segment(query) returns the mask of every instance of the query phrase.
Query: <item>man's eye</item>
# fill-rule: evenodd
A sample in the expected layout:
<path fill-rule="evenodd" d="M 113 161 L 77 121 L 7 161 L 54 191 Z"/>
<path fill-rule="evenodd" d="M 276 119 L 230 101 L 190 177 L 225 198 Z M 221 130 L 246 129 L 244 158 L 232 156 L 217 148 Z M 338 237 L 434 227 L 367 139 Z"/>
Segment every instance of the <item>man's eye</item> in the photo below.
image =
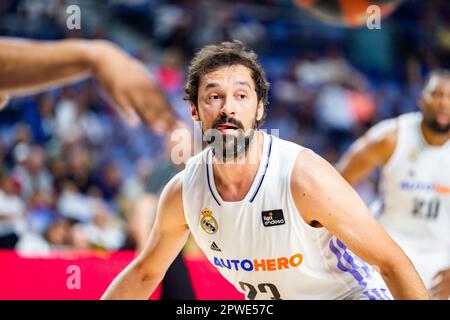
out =
<path fill-rule="evenodd" d="M 216 100 L 220 98 L 219 95 L 215 94 L 211 95 L 209 97 L 210 100 Z"/>
<path fill-rule="evenodd" d="M 245 99 L 247 97 L 246 94 L 239 94 L 239 98 L 241 99 Z"/>

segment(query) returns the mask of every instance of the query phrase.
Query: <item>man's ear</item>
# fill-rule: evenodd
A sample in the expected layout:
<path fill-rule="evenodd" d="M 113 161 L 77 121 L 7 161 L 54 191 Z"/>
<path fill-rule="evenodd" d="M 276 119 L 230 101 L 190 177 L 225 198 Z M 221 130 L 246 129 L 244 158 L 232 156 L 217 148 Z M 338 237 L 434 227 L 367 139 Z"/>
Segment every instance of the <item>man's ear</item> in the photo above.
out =
<path fill-rule="evenodd" d="M 264 105 L 262 101 L 258 103 L 257 110 L 256 119 L 258 122 L 262 120 L 264 115 Z"/>
<path fill-rule="evenodd" d="M 192 102 L 190 102 L 191 112 L 192 118 L 194 121 L 199 122 L 200 120 L 199 113 L 198 115 L 198 110 L 194 103 Z"/>

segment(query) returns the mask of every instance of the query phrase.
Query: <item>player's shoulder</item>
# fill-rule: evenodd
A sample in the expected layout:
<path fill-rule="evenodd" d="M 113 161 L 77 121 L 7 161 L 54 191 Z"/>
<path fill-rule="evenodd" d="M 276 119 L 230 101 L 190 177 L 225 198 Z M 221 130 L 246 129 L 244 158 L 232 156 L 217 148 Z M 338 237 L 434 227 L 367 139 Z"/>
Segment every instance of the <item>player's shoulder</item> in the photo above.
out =
<path fill-rule="evenodd" d="M 415 130 L 422 118 L 422 114 L 419 112 L 408 112 L 394 118 L 387 119 L 380 122 L 371 128 L 366 134 L 366 138 L 375 152 L 382 152 L 388 154 L 388 156 L 392 155 L 397 145 L 400 130 Z"/>
<path fill-rule="evenodd" d="M 182 199 L 183 179 L 184 181 L 185 170 L 182 170 L 169 180 L 169 181 L 164 188 L 160 198 L 165 200 L 163 201 L 170 203 L 173 201 L 177 200 L 181 200 Z"/>
<path fill-rule="evenodd" d="M 369 140 L 375 142 L 384 142 L 395 141 L 398 133 L 399 121 L 400 117 L 394 117 L 396 118 L 391 118 L 383 120 L 379 122 L 370 128 L 364 136 Z"/>
<path fill-rule="evenodd" d="M 292 173 L 290 183 L 293 190 L 297 192 L 304 192 L 308 191 L 315 192 L 320 192 L 320 189 L 327 185 L 328 182 L 338 175 L 338 173 L 330 163 L 312 150 L 305 147 L 297 156 Z"/>
<path fill-rule="evenodd" d="M 282 159 L 286 157 L 293 156 L 294 156 L 299 152 L 305 149 L 304 147 L 299 144 L 296 143 L 288 140 L 285 140 L 276 136 L 272 135 L 267 135 L 271 141 L 270 146 L 271 149 L 274 150 L 277 155 Z"/>
<path fill-rule="evenodd" d="M 178 223 L 185 224 L 183 202 L 183 182 L 185 171 L 183 170 L 178 173 L 167 183 L 162 192 L 159 201 L 158 209 L 160 217 L 164 217 L 164 222 L 171 223 Z"/>
<path fill-rule="evenodd" d="M 206 167 L 209 160 L 210 162 L 212 157 L 208 158 L 208 153 L 210 152 L 210 148 L 208 147 L 188 159 L 180 177 L 181 182 L 187 190 L 188 189 L 195 186 L 202 181 L 206 173 L 205 167 Z"/>
<path fill-rule="evenodd" d="M 382 157 L 388 159 L 393 153 L 396 147 L 398 138 L 399 126 L 402 116 L 398 116 L 400 117 L 391 118 L 383 120 L 378 123 L 369 129 L 360 140 L 358 143 L 362 143 L 365 147 L 365 149 L 372 153 L 381 154 L 386 155 Z"/>
<path fill-rule="evenodd" d="M 374 135 L 380 134 L 385 135 L 393 134 L 397 132 L 400 126 L 407 124 L 416 124 L 420 122 L 422 118 L 422 114 L 419 112 L 409 112 L 400 115 L 396 117 L 385 119 L 379 122 L 371 128 L 368 132 Z"/>
<path fill-rule="evenodd" d="M 185 176 L 188 176 L 195 172 L 200 167 L 206 163 L 208 159 L 208 153 L 211 149 L 208 147 L 194 155 L 188 159 L 185 166 L 184 173 Z"/>
<path fill-rule="evenodd" d="M 422 119 L 423 116 L 421 112 L 417 111 L 413 111 L 415 112 L 410 112 L 402 114 L 399 116 L 397 118 L 399 122 L 408 123 L 419 123 Z"/>

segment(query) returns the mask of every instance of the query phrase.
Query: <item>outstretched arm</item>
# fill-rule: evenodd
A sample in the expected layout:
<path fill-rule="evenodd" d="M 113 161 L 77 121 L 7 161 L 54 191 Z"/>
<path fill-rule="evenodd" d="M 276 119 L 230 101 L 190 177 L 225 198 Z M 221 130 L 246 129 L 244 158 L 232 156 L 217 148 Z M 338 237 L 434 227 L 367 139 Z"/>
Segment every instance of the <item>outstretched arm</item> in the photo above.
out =
<path fill-rule="evenodd" d="M 310 226 L 315 222 L 326 228 L 357 255 L 368 263 L 379 267 L 380 272 L 391 292 L 396 299 L 429 299 L 428 294 L 422 281 L 411 262 L 401 249 L 372 216 L 363 201 L 351 187 L 336 171 L 330 164 L 311 151 L 302 151 L 298 157 L 291 177 L 291 188 L 294 200 L 301 216 Z"/>
<path fill-rule="evenodd" d="M 395 149 L 397 136 L 397 123 L 395 119 L 389 119 L 377 124 L 350 146 L 349 150 L 345 153 L 336 166 L 341 175 L 352 185 L 366 178 L 377 167 L 386 163 L 393 153 Z"/>
<path fill-rule="evenodd" d="M 103 40 L 83 40 L 37 41 L 25 39 L 7 38 L 0 38 L 0 107 L 5 104 L 7 97 L 33 93 L 75 82 L 92 75 L 97 80 L 123 112 L 128 121 L 132 124 L 137 123 L 132 111 L 136 112 L 139 117 L 148 124 L 166 127 L 172 124 L 173 115 L 169 105 L 159 90 L 151 81 L 148 73 L 144 66 L 111 42 Z"/>
<path fill-rule="evenodd" d="M 182 199 L 182 173 L 179 173 L 170 181 L 161 194 L 160 202 L 158 206 L 157 218 L 145 247 L 138 257 L 117 276 L 110 285 L 102 297 L 102 299 L 147 299 L 151 294 L 159 283 L 163 278 L 168 268 L 183 247 L 189 235 L 189 230 L 184 218 Z"/>

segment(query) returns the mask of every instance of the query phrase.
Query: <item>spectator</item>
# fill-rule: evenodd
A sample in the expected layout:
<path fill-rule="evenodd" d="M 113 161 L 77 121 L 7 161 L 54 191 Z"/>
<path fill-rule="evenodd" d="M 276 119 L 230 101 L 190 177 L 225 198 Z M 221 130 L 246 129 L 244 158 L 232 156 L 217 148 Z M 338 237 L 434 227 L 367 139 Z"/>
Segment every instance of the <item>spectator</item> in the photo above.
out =
<path fill-rule="evenodd" d="M 44 149 L 38 146 L 33 146 L 30 148 L 25 148 L 22 161 L 22 155 L 16 156 L 19 163 L 13 173 L 16 180 L 19 184 L 22 198 L 28 203 L 31 199 L 35 191 L 36 192 L 40 192 L 44 196 L 53 194 L 53 184 L 52 177 L 46 167 L 46 153 Z"/>
<path fill-rule="evenodd" d="M 0 249 L 13 249 L 15 246 L 25 225 L 25 212 L 26 208 L 24 203 L 15 190 L 13 180 L 11 176 L 3 173 L 0 177 Z"/>

